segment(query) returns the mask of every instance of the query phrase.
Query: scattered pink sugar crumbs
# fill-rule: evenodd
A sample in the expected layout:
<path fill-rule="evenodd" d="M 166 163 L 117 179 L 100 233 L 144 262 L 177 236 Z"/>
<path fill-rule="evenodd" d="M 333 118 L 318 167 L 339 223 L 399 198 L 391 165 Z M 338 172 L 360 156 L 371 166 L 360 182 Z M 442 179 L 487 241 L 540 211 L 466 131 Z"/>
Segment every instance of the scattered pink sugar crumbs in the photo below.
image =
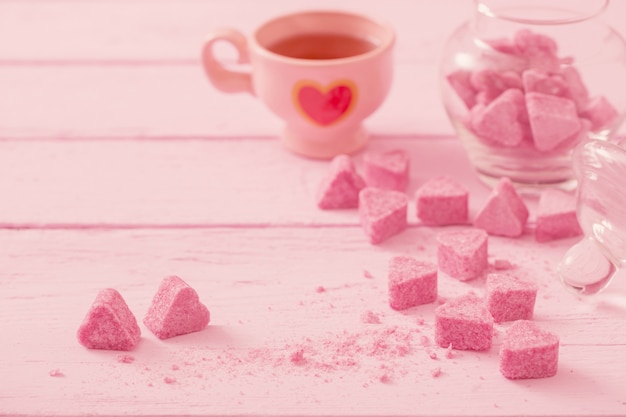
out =
<path fill-rule="evenodd" d="M 535 237 L 538 242 L 544 242 L 552 240 L 577 236 L 582 235 L 582 230 L 579 224 L 576 211 L 576 201 L 575 196 L 560 190 L 554 189 L 547 189 L 541 194 L 537 210 L 536 219 Z"/>
<path fill-rule="evenodd" d="M 441 376 L 442 372 L 442 371 L 440 367 L 438 367 L 431 370 L 431 375 L 433 378 L 437 378 Z"/>
<path fill-rule="evenodd" d="M 447 347 L 451 345 L 453 349 L 482 351 L 490 348 L 492 343 L 493 327 L 494 320 L 484 304 L 482 299 L 472 294 L 468 294 L 451 300 L 435 309 L 435 341 L 441 347 Z"/>
<path fill-rule="evenodd" d="M 526 320 L 520 320 L 515 322 L 507 329 L 503 343 L 500 349 L 500 371 L 506 378 L 515 379 L 543 378 L 553 376 L 557 373 L 558 363 L 559 337 L 540 328 L 536 323 Z"/>
<path fill-rule="evenodd" d="M 135 361 L 135 357 L 131 355 L 127 354 L 122 354 L 117 356 L 117 362 L 122 363 L 129 364 L 134 362 Z"/>
<path fill-rule="evenodd" d="M 155 295 L 144 319 L 144 323 L 159 339 L 165 339 L 180 335 L 203 330 L 210 321 L 210 314 L 208 310 L 200 301 L 197 292 L 178 276 L 165 277 Z"/>
<path fill-rule="evenodd" d="M 322 293 L 326 292 L 326 288 L 323 286 L 320 286 L 316 287 L 316 292 L 318 293 Z"/>
<path fill-rule="evenodd" d="M 379 381 L 384 384 L 387 384 L 392 382 L 392 378 L 389 372 L 387 371 L 381 374 L 379 378 Z"/>
<path fill-rule="evenodd" d="M 304 354 L 304 349 L 297 349 L 297 350 L 293 352 L 290 356 L 290 362 L 296 365 L 302 365 L 307 362 L 306 361 Z"/>
<path fill-rule="evenodd" d="M 510 237 L 517 237 L 523 234 L 529 215 L 529 211 L 524 202 L 515 189 L 510 179 L 503 177 L 498 182 L 477 214 L 474 219 L 474 226 L 484 230 L 490 235 L 494 235 Z"/>
<path fill-rule="evenodd" d="M 56 369 L 53 369 L 48 372 L 49 376 L 54 377 L 61 377 L 65 376 L 63 372 L 58 368 L 54 368 Z"/>
<path fill-rule="evenodd" d="M 396 256 L 391 259 L 389 266 L 388 289 L 390 307 L 396 310 L 402 310 L 419 305 L 431 303 L 435 301 L 437 297 L 437 265 L 429 262 L 420 261 L 408 256 Z"/>
<path fill-rule="evenodd" d="M 445 231 L 438 234 L 437 239 L 437 262 L 440 270 L 450 276 L 462 281 L 474 279 L 482 275 L 488 265 L 488 236 L 486 232 L 480 229 L 465 229 L 463 230 L 457 230 Z"/>
<path fill-rule="evenodd" d="M 404 329 L 393 326 L 375 326 L 361 331 L 353 332 L 345 331 L 319 339 L 312 339 L 308 338 L 296 344 L 289 344 L 284 347 L 285 355 L 284 359 L 272 351 L 260 352 L 248 358 L 257 361 L 270 362 L 276 367 L 281 367 L 285 364 L 293 366 L 300 371 L 318 373 L 322 372 L 326 373 L 357 368 L 366 363 L 370 364 L 374 361 L 386 366 L 391 373 L 394 369 L 397 360 L 411 354 L 415 331 L 410 329 Z"/>
<path fill-rule="evenodd" d="M 347 155 L 338 155 L 331 161 L 330 168 L 326 175 L 320 183 L 317 194 L 317 203 L 319 208 L 327 210 L 332 209 L 349 209 L 358 207 L 358 195 L 361 189 L 365 188 L 365 182 L 357 172 L 354 166 L 352 159 Z"/>
<path fill-rule="evenodd" d="M 408 197 L 404 193 L 397 191 L 366 187 L 359 193 L 359 212 L 360 222 L 367 237 L 372 244 L 378 244 L 395 235 L 405 230 L 408 224 L 407 217 Z"/>
<path fill-rule="evenodd" d="M 90 349 L 122 350 L 127 351 L 133 349 L 140 340 L 141 332 L 135 317 L 118 291 L 111 288 L 107 288 L 100 291 L 86 315 L 77 332 L 77 336 L 79 343 Z"/>
<path fill-rule="evenodd" d="M 363 277 L 367 279 L 374 279 L 374 278 L 373 274 L 369 271 L 367 270 L 363 270 Z"/>
<path fill-rule="evenodd" d="M 361 321 L 362 323 L 371 324 L 381 324 L 381 315 L 370 310 L 366 310 L 361 316 Z"/>
<path fill-rule="evenodd" d="M 493 268 L 497 271 L 501 271 L 514 269 L 515 265 L 511 262 L 509 260 L 503 259 L 495 259 L 493 262 Z"/>
<path fill-rule="evenodd" d="M 511 274 L 494 273 L 487 276 L 486 287 L 486 304 L 496 323 L 499 323 L 523 319 L 528 320 L 532 319 L 536 297 L 538 289 L 536 284 L 522 280 Z"/>
<path fill-rule="evenodd" d="M 453 347 L 451 342 L 446 349 L 445 357 L 449 359 L 452 359 L 454 356 Z"/>
<path fill-rule="evenodd" d="M 438 225 L 438 226 L 467 223 L 468 219 L 468 191 L 450 177 L 446 176 L 439 176 L 431 179 L 425 183 L 415 193 L 417 212 L 417 216 L 425 225 Z"/>
<path fill-rule="evenodd" d="M 176 378 L 167 376 L 162 380 L 167 384 L 173 384 L 177 382 Z"/>
<path fill-rule="evenodd" d="M 407 152 L 399 149 L 398 150 L 382 151 L 372 151 L 366 152 L 363 158 L 363 176 L 368 187 L 372 187 L 400 191 L 405 191 L 409 181 L 409 176 L 410 160 Z"/>

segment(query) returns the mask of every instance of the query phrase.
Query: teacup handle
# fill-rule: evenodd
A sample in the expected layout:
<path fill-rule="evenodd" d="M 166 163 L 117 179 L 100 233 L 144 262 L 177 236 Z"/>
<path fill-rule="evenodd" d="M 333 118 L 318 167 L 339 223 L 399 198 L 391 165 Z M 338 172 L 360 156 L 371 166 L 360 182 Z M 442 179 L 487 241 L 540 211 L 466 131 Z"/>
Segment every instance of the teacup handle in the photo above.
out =
<path fill-rule="evenodd" d="M 247 92 L 253 95 L 252 81 L 250 73 L 239 72 L 231 70 L 225 67 L 223 63 L 217 60 L 213 52 L 213 47 L 216 42 L 221 41 L 225 41 L 231 44 L 236 48 L 238 55 L 238 63 L 243 64 L 249 62 L 249 55 L 247 41 L 244 35 L 236 29 L 224 28 L 211 32 L 208 36 L 204 44 L 202 55 L 202 61 L 205 72 L 212 84 L 219 90 L 226 93 Z"/>

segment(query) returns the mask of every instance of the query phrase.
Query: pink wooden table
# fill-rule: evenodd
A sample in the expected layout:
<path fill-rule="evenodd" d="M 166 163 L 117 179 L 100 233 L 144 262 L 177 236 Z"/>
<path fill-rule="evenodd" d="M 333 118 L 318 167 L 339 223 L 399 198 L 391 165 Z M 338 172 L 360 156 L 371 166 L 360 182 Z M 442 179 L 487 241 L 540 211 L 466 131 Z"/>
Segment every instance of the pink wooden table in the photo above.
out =
<path fill-rule="evenodd" d="M 301 159 L 283 150 L 275 137 L 281 123 L 250 96 L 221 96 L 205 80 L 197 58 L 205 32 L 228 23 L 247 32 L 272 15 L 313 6 L 305 0 L 116 1 L 0 0 L 0 349 L 0 415 L 49 416 L 222 416 L 492 416 L 614 416 L 626 414 L 626 278 L 623 273 L 607 291 L 591 300 L 577 298 L 560 288 L 555 265 L 575 239 L 539 244 L 533 238 L 533 218 L 525 236 L 519 239 L 490 238 L 490 260 L 507 259 L 520 275 L 539 283 L 535 320 L 561 337 L 559 373 L 551 379 L 507 381 L 498 371 L 498 351 L 506 325 L 499 325 L 490 352 L 456 352 L 450 359 L 433 342 L 433 304 L 398 313 L 387 306 L 386 273 L 388 259 L 401 253 L 433 261 L 437 229 L 418 226 L 411 206 L 410 229 L 378 246 L 368 245 L 354 211 L 323 212 L 315 208 L 314 193 L 328 163 Z M 447 172 L 471 189 L 470 208 L 474 214 L 489 192 L 475 177 L 441 107 L 436 86 L 438 54 L 448 33 L 468 16 L 473 6 L 469 0 L 438 1 L 392 0 L 381 1 L 321 0 L 314 7 L 344 8 L 374 14 L 393 23 L 398 32 L 395 85 L 386 103 L 367 123 L 374 137 L 370 149 L 407 149 L 412 159 L 410 194 L 429 177 Z M 176 273 L 196 288 L 213 315 L 207 330 L 161 342 L 142 325 L 143 338 L 127 364 L 116 352 L 87 350 L 78 344 L 74 334 L 99 288 L 118 288 L 140 321 L 162 277 Z M 485 281 L 462 283 L 447 279 L 440 282 L 440 300 L 473 291 L 483 293 Z M 607 17 L 619 28 L 626 19 L 626 2 L 615 1 Z M 301 351 L 305 361 L 293 361 Z"/>

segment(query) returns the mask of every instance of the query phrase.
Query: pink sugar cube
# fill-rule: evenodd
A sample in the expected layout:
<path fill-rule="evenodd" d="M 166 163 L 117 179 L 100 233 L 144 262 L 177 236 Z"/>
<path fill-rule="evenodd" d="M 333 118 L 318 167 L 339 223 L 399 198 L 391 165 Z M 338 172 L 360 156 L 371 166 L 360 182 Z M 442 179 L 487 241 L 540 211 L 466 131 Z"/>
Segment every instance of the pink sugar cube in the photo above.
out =
<path fill-rule="evenodd" d="M 370 151 L 366 153 L 363 160 L 364 178 L 367 186 L 400 191 L 404 191 L 407 187 L 409 179 L 409 157 L 406 151 L 402 150 L 391 150 L 393 151 L 379 152 Z"/>
<path fill-rule="evenodd" d="M 468 191 L 451 178 L 447 176 L 440 176 L 432 179 L 423 184 L 416 192 L 417 217 L 426 225 L 441 225 L 462 224 L 467 222 L 468 218 Z"/>
<path fill-rule="evenodd" d="M 580 131 L 581 127 L 581 123 L 578 116 L 575 103 L 571 99 L 534 92 L 526 93 L 526 105 L 531 129 L 535 146 L 539 151 L 548 151 L 554 149 L 560 144 Z"/>
<path fill-rule="evenodd" d="M 202 330 L 209 324 L 210 314 L 208 310 L 199 300 L 197 292 L 178 276 L 171 276 L 163 279 L 154 297 L 143 322 L 159 339 L 166 339 L 172 337 Z"/>
<path fill-rule="evenodd" d="M 581 235 L 582 231 L 577 218 L 575 196 L 560 190 L 554 189 L 547 189 L 541 193 L 539 201 L 536 218 L 536 224 L 535 235 L 537 241 L 542 242 L 556 239 L 572 237 Z"/>
<path fill-rule="evenodd" d="M 514 237 L 522 235 L 529 215 L 526 205 L 522 199 L 518 194 L 509 178 L 503 177 L 498 182 L 482 207 L 477 214 L 474 220 L 474 226 L 484 230 L 491 235 Z"/>
<path fill-rule="evenodd" d="M 462 281 L 467 281 L 476 278 L 484 273 L 488 265 L 488 236 L 485 231 L 478 229 L 466 229 L 464 230 L 454 230 L 441 232 L 437 237 L 437 262 L 440 270 L 450 276 Z"/>
<path fill-rule="evenodd" d="M 390 260 L 388 286 L 390 307 L 396 310 L 401 310 L 420 305 L 434 302 L 437 297 L 437 266 L 429 262 L 420 261 L 408 256 L 396 256 Z"/>
<path fill-rule="evenodd" d="M 508 147 L 514 147 L 520 144 L 524 138 L 525 134 L 520 119 L 525 113 L 523 95 L 522 91 L 518 89 L 508 89 L 483 108 L 482 111 L 472 112 L 471 121 L 471 125 L 476 134 L 488 142 Z"/>
<path fill-rule="evenodd" d="M 390 237 L 399 233 L 407 228 L 407 217 L 408 197 L 403 193 L 398 191 L 382 189 L 370 187 L 366 187 L 359 193 L 359 213 L 361 225 L 372 244 L 378 244 Z"/>
<path fill-rule="evenodd" d="M 447 348 L 451 345 L 453 349 L 483 351 L 491 348 L 493 332 L 493 318 L 485 306 L 484 300 L 474 295 L 470 294 L 449 301 L 435 308 L 435 341 L 440 347 Z"/>
<path fill-rule="evenodd" d="M 498 72 L 500 78 L 506 87 L 506 89 L 516 89 L 523 90 L 523 82 L 521 77 L 519 73 L 511 70 L 504 71 Z"/>
<path fill-rule="evenodd" d="M 519 53 L 526 58 L 529 67 L 544 71 L 553 72 L 558 70 L 561 62 L 557 55 L 558 45 L 554 39 L 546 35 L 535 33 L 528 29 L 520 29 L 514 36 L 514 43 Z"/>
<path fill-rule="evenodd" d="M 111 288 L 100 290 L 77 332 L 78 342 L 89 349 L 121 350 L 125 351 L 132 350 L 140 339 L 141 331 L 133 314 L 119 292 Z"/>
<path fill-rule="evenodd" d="M 470 79 L 471 72 L 464 70 L 457 70 L 447 75 L 447 80 L 450 85 L 455 91 L 459 97 L 464 103 L 468 109 L 472 108 L 476 103 L 476 89 L 472 85 Z"/>
<path fill-rule="evenodd" d="M 524 90 L 526 93 L 535 92 L 562 97 L 570 98 L 569 87 L 563 76 L 559 74 L 551 74 L 533 69 L 525 70 L 522 77 L 524 86 Z"/>
<path fill-rule="evenodd" d="M 487 276 L 486 288 L 487 290 L 486 301 L 487 307 L 493 317 L 495 322 L 499 323 L 523 319 L 530 320 L 533 314 L 537 291 L 537 287 L 534 283 L 523 281 L 512 275 L 500 273 L 494 273 Z"/>
<path fill-rule="evenodd" d="M 508 38 L 498 38 L 494 39 L 490 39 L 483 41 L 495 50 L 504 54 L 519 55 L 521 52 L 512 40 Z"/>
<path fill-rule="evenodd" d="M 570 98 L 575 102 L 576 106 L 579 111 L 584 108 L 584 107 L 588 101 L 589 95 L 587 88 L 583 82 L 580 74 L 576 68 L 571 66 L 564 66 L 560 72 L 568 86 L 568 89 L 570 93 Z"/>
<path fill-rule="evenodd" d="M 591 129 L 591 121 L 581 116 L 580 121 L 580 125 L 581 127 L 579 131 L 561 143 L 560 148 L 572 148 L 580 142 L 588 139 Z"/>
<path fill-rule="evenodd" d="M 590 100 L 580 115 L 591 121 L 591 130 L 597 130 L 608 127 L 618 118 L 619 114 L 613 105 L 603 96 L 599 96 Z"/>
<path fill-rule="evenodd" d="M 484 43 L 491 47 L 491 49 L 487 48 L 481 49 L 480 58 L 487 68 L 496 71 L 513 71 L 519 74 L 524 70 L 528 68 L 528 60 L 514 43 L 513 39 L 505 38 L 500 38 L 496 39 L 482 39 Z"/>
<path fill-rule="evenodd" d="M 365 182 L 356 171 L 352 159 L 346 155 L 338 155 L 331 161 L 330 168 L 320 184 L 317 195 L 317 203 L 319 208 L 324 209 L 346 209 L 358 207 L 358 195 L 361 189 L 365 188 Z"/>
<path fill-rule="evenodd" d="M 522 89 L 522 82 L 519 74 L 513 71 L 495 71 L 491 69 L 485 69 L 483 70 L 478 70 L 471 73 L 470 80 L 472 86 L 477 92 L 477 100 L 484 104 L 488 104 L 499 96 L 505 91 L 509 89 Z"/>
<path fill-rule="evenodd" d="M 513 379 L 541 378 L 554 376 L 557 372 L 558 362 L 559 338 L 555 335 L 542 329 L 533 322 L 526 320 L 520 320 L 513 323 L 510 328 L 506 331 L 503 343 L 500 349 L 500 371 L 506 378 Z"/>

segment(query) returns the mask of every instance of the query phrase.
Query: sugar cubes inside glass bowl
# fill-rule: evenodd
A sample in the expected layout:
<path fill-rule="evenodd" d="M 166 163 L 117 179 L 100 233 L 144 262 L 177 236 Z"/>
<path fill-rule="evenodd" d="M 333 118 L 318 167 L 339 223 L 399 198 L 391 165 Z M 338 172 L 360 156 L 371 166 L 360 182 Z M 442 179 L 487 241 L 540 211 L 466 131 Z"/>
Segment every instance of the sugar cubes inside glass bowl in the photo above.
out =
<path fill-rule="evenodd" d="M 622 123 L 626 109 L 626 44 L 621 36 L 603 21 L 603 14 L 609 6 L 609 0 L 475 0 L 476 10 L 473 17 L 453 33 L 446 44 L 441 61 L 440 78 L 443 103 L 476 171 L 483 180 L 493 185 L 499 178 L 508 177 L 516 184 L 535 188 L 558 185 L 562 188 L 573 188 L 575 184 L 571 161 L 572 150 L 577 144 L 590 138 L 606 140 L 611 138 Z"/>

